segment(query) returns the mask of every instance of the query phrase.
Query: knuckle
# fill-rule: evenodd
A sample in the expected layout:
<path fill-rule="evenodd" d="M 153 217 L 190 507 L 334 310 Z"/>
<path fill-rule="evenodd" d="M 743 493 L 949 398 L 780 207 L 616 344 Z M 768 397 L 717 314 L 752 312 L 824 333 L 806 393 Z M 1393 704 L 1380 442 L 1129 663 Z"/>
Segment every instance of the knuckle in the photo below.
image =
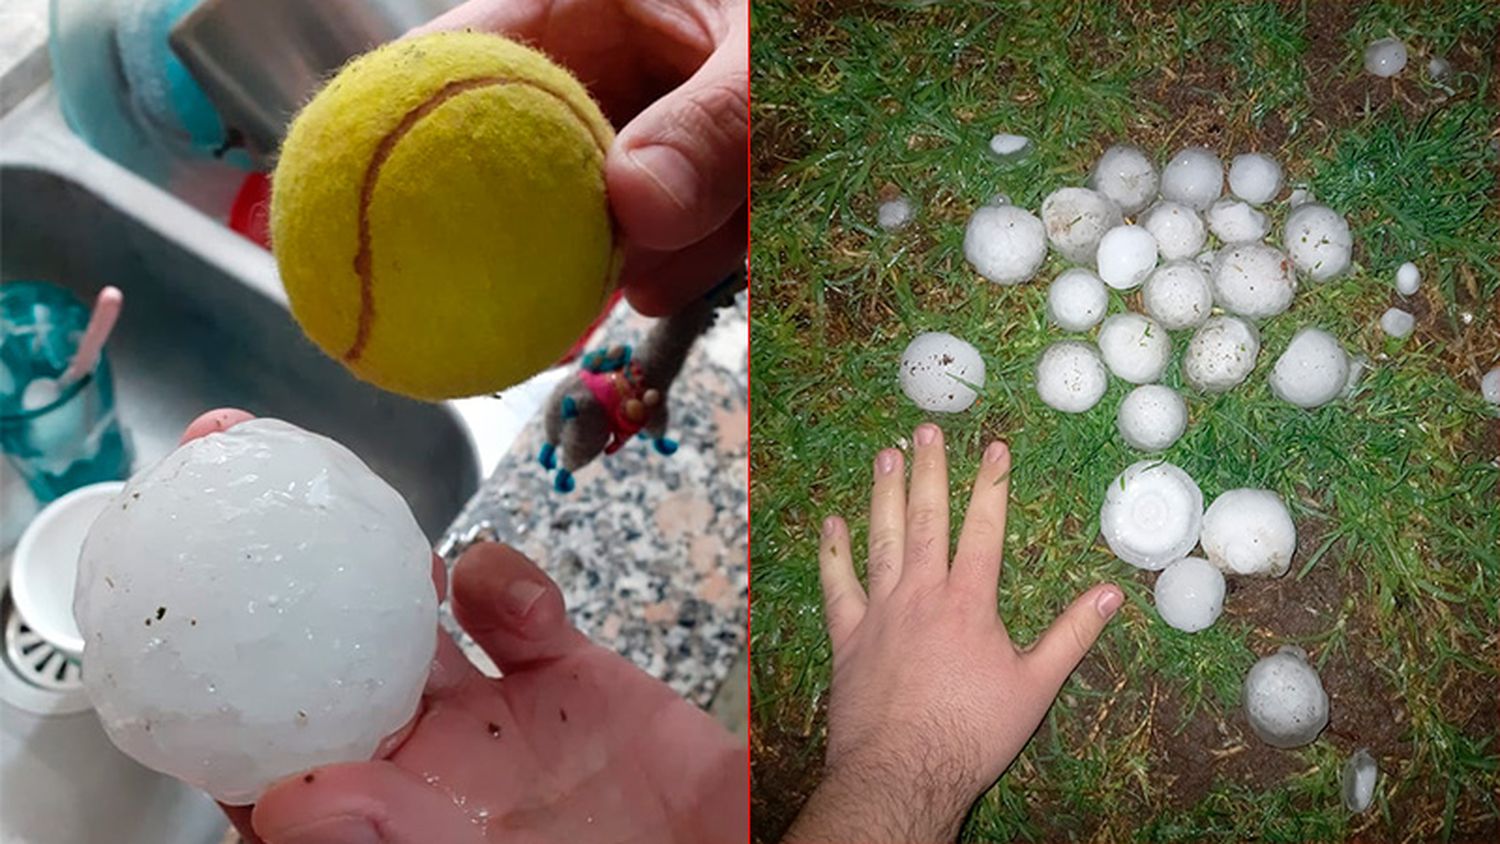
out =
<path fill-rule="evenodd" d="M 937 507 L 930 505 L 919 505 L 913 507 L 908 518 L 909 529 L 914 533 L 920 533 L 924 534 L 936 531 L 940 528 L 944 515 Z"/>

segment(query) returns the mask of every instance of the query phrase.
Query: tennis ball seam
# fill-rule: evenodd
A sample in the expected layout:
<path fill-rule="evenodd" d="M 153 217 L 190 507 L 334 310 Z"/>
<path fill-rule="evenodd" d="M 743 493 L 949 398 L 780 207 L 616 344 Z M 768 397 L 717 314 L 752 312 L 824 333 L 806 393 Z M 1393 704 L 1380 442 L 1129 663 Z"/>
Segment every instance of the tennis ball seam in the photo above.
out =
<path fill-rule="evenodd" d="M 358 246 L 354 262 L 354 270 L 360 286 L 360 305 L 354 342 L 342 357 L 347 363 L 355 363 L 360 359 L 369 340 L 375 315 L 373 296 L 373 266 L 369 212 L 382 167 L 404 137 L 425 117 L 458 95 L 485 88 L 518 85 L 531 88 L 551 97 L 564 105 L 594 142 L 602 157 L 607 156 L 608 142 L 599 136 L 585 114 L 565 93 L 557 91 L 536 80 L 516 77 L 485 76 L 452 81 L 446 84 L 405 114 L 397 125 L 381 137 L 363 175 L 357 219 Z M 607 291 L 611 281 L 607 276 L 602 286 Z"/>

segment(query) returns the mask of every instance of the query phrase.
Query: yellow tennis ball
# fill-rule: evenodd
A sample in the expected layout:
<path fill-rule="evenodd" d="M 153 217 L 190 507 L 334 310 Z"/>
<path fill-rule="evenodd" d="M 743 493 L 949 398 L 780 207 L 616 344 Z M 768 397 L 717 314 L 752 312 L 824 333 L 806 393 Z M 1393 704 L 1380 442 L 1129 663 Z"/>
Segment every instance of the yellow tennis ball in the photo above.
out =
<path fill-rule="evenodd" d="M 288 131 L 274 176 L 270 213 L 272 246 L 294 314 L 308 337 L 361 378 L 393 392 L 430 400 L 486 393 L 505 388 L 556 362 L 595 318 L 614 286 L 619 263 L 604 185 L 603 163 L 614 132 L 581 83 L 540 53 L 495 35 L 465 32 L 434 34 L 391 43 L 352 61 L 300 112 Z"/>

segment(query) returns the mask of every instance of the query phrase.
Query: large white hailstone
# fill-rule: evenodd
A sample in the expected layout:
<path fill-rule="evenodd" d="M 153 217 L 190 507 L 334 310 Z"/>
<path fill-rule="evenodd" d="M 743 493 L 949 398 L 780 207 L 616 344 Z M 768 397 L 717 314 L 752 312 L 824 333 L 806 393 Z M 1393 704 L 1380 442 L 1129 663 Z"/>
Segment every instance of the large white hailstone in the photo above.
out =
<path fill-rule="evenodd" d="M 1284 312 L 1290 304 L 1297 286 L 1297 280 L 1288 257 L 1278 250 L 1261 242 L 1235 243 L 1217 252 L 1211 278 L 1216 303 L 1229 312 L 1253 319 L 1264 319 Z"/>
<path fill-rule="evenodd" d="M 1187 422 L 1187 407 L 1181 395 L 1171 388 L 1156 383 L 1135 387 L 1121 403 L 1117 416 L 1117 428 L 1123 440 L 1133 448 L 1150 453 L 1159 452 L 1171 446 L 1184 433 Z"/>
<path fill-rule="evenodd" d="M 1206 241 L 1207 233 L 1203 220 L 1196 211 L 1180 203 L 1163 200 L 1152 205 L 1141 217 L 1139 223 L 1155 238 L 1161 257 L 1166 260 L 1175 260 L 1191 257 L 1201 249 Z"/>
<path fill-rule="evenodd" d="M 985 363 L 975 347 L 954 335 L 942 332 L 928 332 L 916 336 L 904 350 L 901 361 L 899 379 L 902 390 L 917 406 L 927 411 L 952 413 L 964 411 L 978 399 L 976 389 L 983 389 L 986 376 Z"/>
<path fill-rule="evenodd" d="M 1123 561 L 1145 570 L 1159 570 L 1186 556 L 1197 542 L 1203 515 L 1202 495 L 1196 483 L 1180 468 L 1168 462 L 1148 459 L 1131 465 L 1110 483 L 1101 510 L 1101 532 L 1113 553 Z"/>
<path fill-rule="evenodd" d="M 1100 279 L 1091 271 L 1081 268 L 1071 268 L 1058 275 L 1048 287 L 1047 312 L 1050 320 L 1065 331 L 1081 332 L 1093 327 L 1102 318 L 1108 307 L 1108 296 L 1106 288 Z"/>
<path fill-rule="evenodd" d="M 1409 336 L 1415 328 L 1415 317 L 1411 313 L 1399 308 L 1392 307 L 1383 313 L 1380 322 L 1382 330 L 1391 337 L 1400 339 Z"/>
<path fill-rule="evenodd" d="M 1206 215 L 1210 230 L 1225 244 L 1260 240 L 1266 235 L 1270 227 L 1269 220 L 1265 214 L 1252 207 L 1249 203 L 1228 197 L 1223 197 L 1211 206 Z"/>
<path fill-rule="evenodd" d="M 1398 268 L 1395 279 L 1396 288 L 1401 295 L 1410 296 L 1416 293 L 1419 288 L 1421 277 L 1420 272 L 1413 262 L 1405 262 Z"/>
<path fill-rule="evenodd" d="M 1097 254 L 1098 274 L 1104 282 L 1115 289 L 1128 290 L 1138 286 L 1155 268 L 1157 260 L 1157 242 L 1146 229 L 1135 225 L 1120 225 L 1107 231 L 1099 242 Z"/>
<path fill-rule="evenodd" d="M 1255 206 L 1263 205 L 1270 201 L 1280 192 L 1282 180 L 1282 169 L 1275 159 L 1261 153 L 1249 153 L 1236 156 L 1231 163 L 1229 173 L 1229 187 L 1234 195 Z"/>
<path fill-rule="evenodd" d="M 998 133 L 989 140 L 989 149 L 992 155 L 1002 161 L 1010 161 L 1020 158 L 1028 152 L 1031 145 L 1029 139 L 1024 136 L 1006 133 Z"/>
<path fill-rule="evenodd" d="M 976 210 L 968 221 L 964 241 L 964 254 L 969 263 L 989 281 L 1003 285 L 1019 284 L 1033 277 L 1045 258 L 1046 248 L 1045 230 L 1040 220 L 1022 208 L 1011 205 L 996 206 L 988 205 Z"/>
<path fill-rule="evenodd" d="M 1298 270 L 1316 281 L 1324 281 L 1342 274 L 1350 265 L 1353 241 L 1347 222 L 1342 215 L 1326 206 L 1310 201 L 1299 205 L 1289 214 L 1284 227 L 1283 245 Z"/>
<path fill-rule="evenodd" d="M 1311 743 L 1328 723 L 1329 700 L 1316 670 L 1308 664 L 1305 652 L 1294 646 L 1282 646 L 1277 652 L 1258 661 L 1247 675 L 1243 689 L 1243 698 L 1247 719 L 1252 729 L 1261 740 L 1275 748 L 1293 748 Z"/>
<path fill-rule="evenodd" d="M 1170 626 L 1188 633 L 1194 633 L 1210 627 L 1222 613 L 1226 587 L 1223 574 L 1207 561 L 1197 557 L 1186 557 L 1167 566 L 1158 577 L 1154 587 L 1154 603 L 1161 618 Z"/>
<path fill-rule="evenodd" d="M 260 418 L 188 443 L 134 476 L 90 529 L 80 557 L 73 612 L 85 639 L 82 681 L 106 731 L 119 748 L 144 765 L 195 785 L 228 805 L 250 805 L 272 782 L 315 766 L 369 759 L 383 739 L 407 723 L 417 707 L 436 647 L 437 608 L 428 543 L 402 497 L 341 444 L 278 420 Z"/>
<path fill-rule="evenodd" d="M 1500 405 L 1500 365 L 1488 371 L 1481 379 L 1481 394 L 1485 400 L 1492 404 Z"/>
<path fill-rule="evenodd" d="M 877 221 L 880 228 L 889 231 L 899 230 L 910 223 L 914 215 L 914 210 L 911 202 L 903 196 L 882 203 L 877 209 Z"/>
<path fill-rule="evenodd" d="M 1090 264 L 1094 262 L 1100 239 L 1109 230 L 1121 224 L 1122 216 L 1119 207 L 1114 201 L 1091 189 L 1068 187 L 1055 191 L 1046 197 L 1041 206 L 1041 217 L 1049 240 L 1054 248 L 1069 261 L 1080 264 Z"/>
<path fill-rule="evenodd" d="M 1379 773 L 1378 764 L 1366 748 L 1359 748 L 1346 762 L 1341 774 L 1341 788 L 1344 805 L 1350 811 L 1356 814 L 1366 811 L 1373 802 L 1375 788 Z"/>
<path fill-rule="evenodd" d="M 1328 332 L 1314 327 L 1304 327 L 1293 336 L 1285 351 L 1277 360 L 1268 380 L 1273 393 L 1283 400 L 1303 408 L 1316 408 L 1331 401 L 1343 392 L 1349 380 L 1350 359 L 1335 337 Z"/>
<path fill-rule="evenodd" d="M 1035 381 L 1037 393 L 1045 404 L 1061 412 L 1081 413 L 1091 409 L 1103 395 L 1107 386 L 1107 374 L 1098 354 L 1091 345 L 1077 341 L 1062 341 L 1049 345 L 1037 362 Z"/>
<path fill-rule="evenodd" d="M 1142 287 L 1142 302 L 1145 312 L 1168 330 L 1178 330 L 1200 326 L 1210 315 L 1213 302 L 1212 292 L 1207 273 L 1194 261 L 1174 261 L 1157 268 Z"/>
<path fill-rule="evenodd" d="M 1407 63 L 1407 48 L 1398 38 L 1388 37 L 1371 42 L 1367 47 L 1364 54 L 1364 67 L 1367 72 L 1378 77 L 1391 77 L 1400 72 Z"/>
<path fill-rule="evenodd" d="M 1224 492 L 1213 501 L 1204 515 L 1200 540 L 1205 554 L 1209 560 L 1227 572 L 1241 575 L 1279 577 L 1287 571 L 1295 551 L 1296 531 L 1289 512 L 1279 496 L 1267 489 L 1240 488 Z"/>
<path fill-rule="evenodd" d="M 1090 177 L 1089 186 L 1117 203 L 1125 215 L 1133 215 L 1145 208 L 1158 193 L 1158 176 L 1155 168 L 1148 157 L 1138 148 L 1128 145 L 1115 145 L 1106 150 L 1095 165 Z"/>
<path fill-rule="evenodd" d="M 1161 180 L 1161 195 L 1166 199 L 1186 205 L 1200 212 L 1209 208 L 1221 195 L 1223 190 L 1224 172 L 1222 163 L 1215 153 L 1203 147 L 1189 147 L 1180 151 L 1171 159 L 1163 170 Z"/>
<path fill-rule="evenodd" d="M 1166 369 L 1171 353 L 1171 340 L 1165 329 L 1148 317 L 1128 312 L 1113 315 L 1104 320 L 1097 337 L 1097 344 L 1106 366 L 1118 377 L 1131 383 L 1142 384 L 1157 381 Z"/>
<path fill-rule="evenodd" d="M 1182 369 L 1185 380 L 1198 391 L 1206 393 L 1218 393 L 1228 391 L 1242 382 L 1253 369 L 1260 346 L 1258 331 L 1250 324 L 1235 317 L 1214 317 L 1206 321 L 1192 337 L 1183 356 Z"/>

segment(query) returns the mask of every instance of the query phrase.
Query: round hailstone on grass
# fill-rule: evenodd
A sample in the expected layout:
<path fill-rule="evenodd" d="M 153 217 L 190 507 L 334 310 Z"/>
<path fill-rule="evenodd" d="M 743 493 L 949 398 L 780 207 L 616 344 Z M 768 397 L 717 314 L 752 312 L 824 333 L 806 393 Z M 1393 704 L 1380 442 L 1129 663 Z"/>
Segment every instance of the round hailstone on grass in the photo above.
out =
<path fill-rule="evenodd" d="M 1097 343 L 1106 366 L 1118 377 L 1131 383 L 1142 384 L 1157 381 L 1165 370 L 1171 356 L 1171 341 L 1165 329 L 1149 318 L 1139 314 L 1127 312 L 1113 315 L 1105 319 L 1098 332 Z"/>
<path fill-rule="evenodd" d="M 1207 233 L 1203 220 L 1196 211 L 1180 203 L 1163 200 L 1152 205 L 1140 218 L 1139 225 L 1146 229 L 1156 240 L 1160 256 L 1166 260 L 1176 260 L 1191 257 L 1201 249 L 1206 241 Z"/>
<path fill-rule="evenodd" d="M 1375 787 L 1378 779 L 1379 770 L 1376 762 L 1367 749 L 1361 747 L 1346 761 L 1341 774 L 1341 787 L 1343 802 L 1347 809 L 1356 814 L 1362 813 L 1368 809 L 1373 801 Z"/>
<path fill-rule="evenodd" d="M 1367 72 L 1378 77 L 1390 77 L 1399 73 L 1407 65 L 1407 49 L 1401 41 L 1393 37 L 1387 37 L 1371 42 L 1367 47 L 1364 54 L 1364 67 Z"/>
<path fill-rule="evenodd" d="M 1184 379 L 1196 390 L 1206 393 L 1219 393 L 1227 391 L 1241 383 L 1253 369 L 1260 346 L 1258 333 L 1252 325 L 1236 317 L 1213 317 L 1206 321 L 1192 337 L 1184 354 L 1182 368 Z"/>
<path fill-rule="evenodd" d="M 984 361 L 975 347 L 954 335 L 942 332 L 926 332 L 915 337 L 904 350 L 900 365 L 899 380 L 903 393 L 919 407 L 930 412 L 956 413 L 968 409 L 977 398 L 976 389 L 983 389 L 986 376 Z"/>
<path fill-rule="evenodd" d="M 1038 395 L 1045 404 L 1062 412 L 1081 413 L 1091 409 L 1103 395 L 1107 386 L 1107 372 L 1093 346 L 1079 341 L 1062 341 L 1049 345 L 1037 362 L 1035 384 Z"/>
<path fill-rule="evenodd" d="M 1122 144 L 1113 146 L 1106 150 L 1095 165 L 1090 177 L 1089 186 L 1114 201 L 1125 215 L 1134 215 L 1146 207 L 1157 194 L 1158 186 L 1158 176 L 1155 168 L 1148 157 L 1137 147 Z"/>
<path fill-rule="evenodd" d="M 1094 262 L 1100 239 L 1109 230 L 1121 224 L 1122 216 L 1119 207 L 1114 201 L 1091 189 L 1070 187 L 1057 190 L 1046 197 L 1041 206 L 1041 217 L 1049 240 L 1058 253 L 1073 263 L 1090 265 Z"/>
<path fill-rule="evenodd" d="M 1100 239 L 1097 255 L 1098 274 L 1105 283 L 1118 290 L 1128 290 L 1140 285 L 1156 266 L 1157 258 L 1156 241 L 1146 229 L 1135 225 L 1122 225 L 1111 229 Z"/>
<path fill-rule="evenodd" d="M 1281 498 L 1269 490 L 1248 488 L 1225 491 L 1213 501 L 1203 517 L 1200 541 L 1208 559 L 1225 571 L 1238 575 L 1279 577 L 1287 571 L 1296 548 L 1295 526 Z"/>
<path fill-rule="evenodd" d="M 981 207 L 974 212 L 967 225 L 964 241 L 964 253 L 967 260 L 983 277 L 996 284 L 1011 285 L 1022 283 L 1032 278 L 1044 260 L 1046 253 L 1045 229 L 1039 219 L 1025 210 L 1012 205 Z"/>
<path fill-rule="evenodd" d="M 1326 206 L 1309 201 L 1297 206 L 1288 217 L 1284 226 L 1283 245 L 1298 270 L 1316 281 L 1324 281 L 1342 274 L 1350 265 L 1353 240 L 1347 223 L 1343 216 Z"/>
<path fill-rule="evenodd" d="M 1451 72 L 1451 64 L 1444 58 L 1439 56 L 1435 56 L 1429 60 L 1427 67 L 1428 75 L 1435 80 L 1443 80 L 1447 78 Z"/>
<path fill-rule="evenodd" d="M 1174 261 L 1157 268 L 1145 282 L 1142 289 L 1142 303 L 1145 311 L 1166 329 L 1175 330 L 1197 327 L 1209 317 L 1213 302 L 1212 292 L 1207 273 L 1196 263 L 1191 261 Z"/>
<path fill-rule="evenodd" d="M 1210 230 L 1225 244 L 1261 240 L 1271 228 L 1268 217 L 1246 202 L 1226 197 L 1218 200 L 1212 205 L 1206 215 Z"/>
<path fill-rule="evenodd" d="M 1023 136 L 1005 133 L 993 135 L 989 142 L 989 149 L 992 155 L 1003 162 L 1007 162 L 1019 159 L 1028 153 L 1031 145 L 1029 139 Z"/>
<path fill-rule="evenodd" d="M 1154 588 L 1154 603 L 1161 618 L 1172 627 L 1185 632 L 1194 633 L 1210 627 L 1222 613 L 1226 584 L 1222 573 L 1207 561 L 1196 557 L 1188 557 L 1168 565 L 1157 578 Z"/>
<path fill-rule="evenodd" d="M 1216 303 L 1229 312 L 1253 319 L 1264 319 L 1284 312 L 1290 305 L 1298 283 L 1287 256 L 1273 247 L 1256 242 L 1234 244 L 1218 251 L 1211 278 Z"/>
<path fill-rule="evenodd" d="M 1419 288 L 1421 279 L 1420 272 L 1414 263 L 1406 262 L 1401 265 L 1396 272 L 1395 281 L 1396 287 L 1399 293 L 1404 296 L 1410 296 L 1416 293 Z"/>
<path fill-rule="evenodd" d="M 1247 675 L 1243 689 L 1243 698 L 1246 715 L 1252 729 L 1261 740 L 1274 747 L 1286 749 L 1305 745 L 1313 741 L 1328 723 L 1328 697 L 1315 670 L 1308 664 L 1305 651 L 1294 646 L 1282 646 L 1277 652 L 1258 661 Z"/>
<path fill-rule="evenodd" d="M 1101 532 L 1112 552 L 1123 561 L 1145 570 L 1159 570 L 1184 557 L 1198 541 L 1203 513 L 1201 491 L 1190 476 L 1176 465 L 1160 460 L 1142 460 L 1130 466 L 1110 483 L 1101 509 Z"/>
<path fill-rule="evenodd" d="M 1092 328 L 1102 318 L 1108 307 L 1108 293 L 1102 281 L 1091 271 L 1081 268 L 1071 268 L 1058 275 L 1048 287 L 1047 312 L 1050 320 L 1065 331 L 1082 332 Z"/>
<path fill-rule="evenodd" d="M 1223 193 L 1224 172 L 1222 162 L 1213 152 L 1203 147 L 1189 147 L 1180 151 L 1171 159 L 1163 170 L 1161 181 L 1161 195 L 1166 199 L 1186 205 L 1200 212 L 1207 210 Z"/>
<path fill-rule="evenodd" d="M 1117 428 L 1123 440 L 1133 448 L 1150 453 L 1163 451 L 1172 445 L 1184 433 L 1187 422 L 1187 407 L 1181 395 L 1171 388 L 1156 384 L 1137 386 L 1122 401 L 1117 414 Z"/>
<path fill-rule="evenodd" d="M 911 222 L 914 216 L 914 209 L 912 203 L 904 197 L 897 198 L 881 203 L 877 211 L 877 222 L 881 229 L 888 231 L 894 231 L 903 228 Z"/>
<path fill-rule="evenodd" d="M 1399 339 L 1409 336 L 1415 328 L 1415 318 L 1411 313 L 1399 308 L 1392 307 L 1385 311 L 1380 320 L 1381 329 L 1389 336 Z"/>
<path fill-rule="evenodd" d="M 1482 397 L 1491 404 L 1500 405 L 1500 365 L 1488 371 L 1481 379 L 1480 385 Z"/>
<path fill-rule="evenodd" d="M 1282 180 L 1282 170 L 1278 162 L 1266 155 L 1258 153 L 1236 155 L 1231 163 L 1229 173 L 1229 187 L 1234 195 L 1255 206 L 1263 205 L 1270 201 L 1280 192 Z"/>
<path fill-rule="evenodd" d="M 1335 337 L 1326 331 L 1313 327 L 1304 327 L 1294 335 L 1285 351 L 1277 360 L 1268 380 L 1273 393 L 1283 400 L 1303 408 L 1316 408 L 1331 401 L 1343 392 L 1349 380 L 1349 358 Z"/>
<path fill-rule="evenodd" d="M 437 645 L 437 597 L 431 580 L 431 547 L 403 498 L 342 445 L 279 420 L 259 419 L 189 442 L 134 476 L 88 531 L 79 560 L 73 611 L 86 643 L 83 659 L 83 685 L 113 743 L 142 764 L 184 780 L 229 805 L 249 805 L 277 780 L 323 764 L 363 761 L 415 714 Z"/>

